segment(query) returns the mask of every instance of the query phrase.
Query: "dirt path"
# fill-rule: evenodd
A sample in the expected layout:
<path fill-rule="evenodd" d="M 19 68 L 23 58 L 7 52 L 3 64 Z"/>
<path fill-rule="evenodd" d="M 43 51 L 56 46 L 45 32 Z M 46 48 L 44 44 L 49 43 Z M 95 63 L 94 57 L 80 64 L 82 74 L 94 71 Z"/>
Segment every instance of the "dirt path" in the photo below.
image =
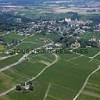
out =
<path fill-rule="evenodd" d="M 36 79 L 40 76 L 45 72 L 43 71 L 45 71 L 53 65 L 58 62 L 59 58 L 59 56 L 55 54 L 52 54 L 55 56 L 55 60 L 50 64 L 44 68 L 34 77 L 33 77 L 26 82 L 37 80 Z M 15 86 L 10 89 L 0 94 L 0 96 L 3 96 L 9 93 L 14 90 L 15 90 L 16 86 Z"/>
<path fill-rule="evenodd" d="M 82 94 L 85 95 L 92 96 L 93 97 L 100 98 L 100 94 L 89 91 L 83 91 Z"/>
<path fill-rule="evenodd" d="M 43 100 L 46 100 L 51 87 L 51 83 L 50 82 L 48 86 L 44 97 Z"/>
<path fill-rule="evenodd" d="M 43 71 L 45 71 L 53 65 L 58 62 L 59 58 L 59 56 L 55 54 L 52 54 L 55 56 L 55 60 L 50 64 L 46 66 L 46 67 L 41 70 L 41 72 L 39 72 L 35 77 L 31 77 L 33 78 L 28 81 L 32 81 L 36 79 L 41 75 L 45 72 Z"/>
<path fill-rule="evenodd" d="M 18 61 L 10 65 L 6 66 L 5 67 L 0 69 L 0 72 L 2 72 L 11 68 L 14 66 L 15 66 L 21 63 L 31 54 L 32 54 L 33 51 L 38 49 L 42 49 L 40 48 L 45 47 L 49 45 L 50 44 L 47 44 L 45 45 L 32 50 L 28 53 L 24 54 Z"/>
<path fill-rule="evenodd" d="M 15 85 L 14 87 L 0 94 L 0 97 L 5 95 L 14 90 L 15 89 L 16 89 Z"/>
<path fill-rule="evenodd" d="M 18 46 L 21 46 L 19 45 L 23 44 L 24 40 L 29 38 L 35 35 L 36 34 L 32 34 L 32 35 L 26 37 L 20 40 L 22 42 L 18 44 L 12 48 L 6 51 L 10 52 L 8 51 L 12 50 Z"/>
<path fill-rule="evenodd" d="M 83 85 L 79 91 L 73 99 L 73 100 L 77 100 L 77 99 L 83 91 L 87 84 L 89 79 L 90 79 L 90 77 L 100 70 L 100 66 L 99 64 L 98 68 L 91 72 L 87 77 L 84 83 L 83 84 Z"/>
<path fill-rule="evenodd" d="M 0 57 L 0 60 L 4 60 L 8 58 L 14 57 L 15 56 L 19 54 L 13 54 L 15 55 L 3 56 L 5 57 Z"/>
<path fill-rule="evenodd" d="M 99 67 L 90 73 L 87 77 L 84 83 L 83 84 L 83 85 L 79 91 L 73 99 L 73 100 L 77 100 L 77 99 L 83 91 L 86 86 L 88 82 L 88 81 L 92 75 L 93 75 L 98 71 L 100 70 L 100 65 L 98 65 Z M 77 55 L 84 56 L 88 57 L 90 60 L 89 62 L 93 61 L 95 57 L 98 57 L 96 56 L 100 55 L 100 51 L 97 53 L 92 57 L 89 57 L 85 55 L 80 55 L 82 54 L 77 53 Z"/>
<path fill-rule="evenodd" d="M 94 60 L 94 58 L 100 55 L 100 51 L 93 56 L 94 57 L 88 57 L 91 59 L 90 62 Z"/>

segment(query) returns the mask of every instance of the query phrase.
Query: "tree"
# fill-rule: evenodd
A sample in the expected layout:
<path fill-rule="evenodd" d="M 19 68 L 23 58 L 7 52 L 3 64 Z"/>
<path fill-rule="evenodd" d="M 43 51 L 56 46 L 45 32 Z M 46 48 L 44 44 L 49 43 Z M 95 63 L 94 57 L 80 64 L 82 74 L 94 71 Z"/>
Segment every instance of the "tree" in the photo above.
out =
<path fill-rule="evenodd" d="M 22 90 L 21 85 L 17 85 L 16 88 L 17 91 L 21 91 Z"/>
<path fill-rule="evenodd" d="M 32 81 L 30 81 L 26 84 L 32 85 L 33 84 Z"/>
<path fill-rule="evenodd" d="M 30 92 L 31 91 L 35 90 L 34 89 L 34 88 L 31 84 L 29 87 Z"/>

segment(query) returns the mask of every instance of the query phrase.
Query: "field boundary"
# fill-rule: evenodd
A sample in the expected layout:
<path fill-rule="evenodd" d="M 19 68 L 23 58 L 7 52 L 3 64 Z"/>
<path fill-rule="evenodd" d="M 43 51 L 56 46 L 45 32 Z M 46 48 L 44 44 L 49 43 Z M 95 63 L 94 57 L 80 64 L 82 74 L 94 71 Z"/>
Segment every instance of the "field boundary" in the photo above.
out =
<path fill-rule="evenodd" d="M 79 91 L 73 99 L 73 100 L 77 100 L 77 99 L 83 91 L 87 84 L 89 79 L 90 79 L 90 77 L 100 70 L 100 64 L 96 69 L 89 74 L 85 80 L 85 83 L 84 81 L 83 85 Z"/>
<path fill-rule="evenodd" d="M 35 80 L 45 72 L 43 71 L 45 71 L 57 62 L 58 62 L 59 58 L 59 56 L 55 54 L 52 54 L 55 56 L 55 60 L 49 65 L 42 69 L 36 76 L 31 78 L 32 79 L 30 79 L 25 82 L 34 81 Z M 0 97 L 3 96 L 16 89 L 16 86 L 13 86 L 12 88 L 0 94 Z"/>
<path fill-rule="evenodd" d="M 50 82 L 48 86 L 44 97 L 43 100 L 46 100 L 51 87 L 51 83 Z"/>

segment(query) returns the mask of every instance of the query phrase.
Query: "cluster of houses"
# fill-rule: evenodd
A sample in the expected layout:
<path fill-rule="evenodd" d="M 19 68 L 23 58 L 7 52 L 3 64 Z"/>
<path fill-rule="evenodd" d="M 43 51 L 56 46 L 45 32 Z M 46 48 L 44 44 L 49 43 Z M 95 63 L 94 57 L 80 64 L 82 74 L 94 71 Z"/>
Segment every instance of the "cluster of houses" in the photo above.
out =
<path fill-rule="evenodd" d="M 60 43 L 51 43 L 47 44 L 48 45 L 41 47 L 43 48 L 40 48 L 33 50 L 32 54 L 33 52 L 33 54 L 46 53 L 51 53 L 56 51 L 57 50 L 62 48 L 62 44 Z"/>
<path fill-rule="evenodd" d="M 31 22 L 27 23 L 27 27 L 25 28 L 23 28 L 16 30 L 19 35 L 30 35 L 33 33 L 31 32 L 40 33 L 48 33 L 46 34 L 51 33 L 60 33 L 64 34 L 62 33 L 67 33 L 71 31 L 72 29 L 76 29 L 72 32 L 78 33 L 76 32 L 80 33 L 84 33 L 86 29 L 87 30 L 88 30 L 92 27 L 89 26 L 90 23 L 92 23 L 92 21 L 88 21 L 76 20 L 71 20 L 70 18 L 64 18 L 66 19 L 61 19 L 57 20 L 59 19 L 55 20 L 57 19 L 53 20 L 49 19 L 51 20 L 39 20 L 37 19 Z M 17 18 L 16 20 L 17 22 L 21 22 L 21 18 Z"/>
<path fill-rule="evenodd" d="M 96 25 L 95 33 L 96 32 L 100 32 L 100 24 Z"/>
<path fill-rule="evenodd" d="M 70 44 L 70 48 L 77 48 L 81 47 L 81 44 L 77 41 L 80 40 L 81 37 L 80 36 L 85 34 L 86 32 L 90 31 L 91 28 L 90 23 L 91 25 L 92 21 L 87 20 L 89 21 L 78 20 L 76 19 L 77 20 L 73 20 L 70 18 L 63 18 L 65 19 L 45 20 L 35 20 L 31 22 L 27 23 L 27 26 L 29 26 L 25 28 L 21 28 L 17 30 L 12 30 L 15 32 L 19 35 L 28 36 L 28 35 L 32 35 L 34 33 L 49 34 L 59 34 L 61 36 L 70 37 L 75 38 L 75 41 Z M 10 48 L 20 43 L 22 41 L 16 40 L 12 40 L 11 43 L 6 43 L 6 46 L 9 48 L 10 46 Z M 51 48 L 55 46 L 54 45 L 59 47 L 59 44 L 61 47 L 61 41 L 58 45 L 58 43 L 53 45 L 54 46 L 50 46 L 46 47 L 47 51 L 49 49 L 53 49 Z M 100 25 L 99 23 L 96 27 L 95 25 L 95 30 L 93 30 L 99 32 L 100 30 Z M 91 39 L 87 41 L 91 42 L 97 42 L 97 40 L 93 38 L 92 37 Z M 1 44 L 5 43 L 5 41 L 1 36 L 0 40 L 0 44 Z M 23 22 L 22 21 L 22 19 L 20 18 L 16 18 L 16 21 L 19 23 Z M 6 33 L 6 34 L 10 34 L 10 31 L 9 31 L 7 32 Z M 100 40 L 99 43 L 100 45 Z"/>
<path fill-rule="evenodd" d="M 81 47 L 80 43 L 76 40 L 74 44 L 73 42 L 71 45 L 71 49 L 76 49 Z"/>
<path fill-rule="evenodd" d="M 30 80 L 30 82 L 27 82 L 19 84 L 16 85 L 16 90 L 18 91 L 27 92 L 35 90 L 34 89 L 33 84 Z"/>

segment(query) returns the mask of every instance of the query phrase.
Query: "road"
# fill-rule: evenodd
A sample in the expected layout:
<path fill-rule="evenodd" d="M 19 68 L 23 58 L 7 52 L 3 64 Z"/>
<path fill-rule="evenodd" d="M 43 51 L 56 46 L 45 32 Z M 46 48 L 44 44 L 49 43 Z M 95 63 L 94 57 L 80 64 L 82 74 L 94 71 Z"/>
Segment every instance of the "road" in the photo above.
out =
<path fill-rule="evenodd" d="M 15 63 L 5 67 L 5 68 L 0 69 L 0 72 L 4 71 L 20 63 L 26 59 L 33 51 L 37 49 L 41 49 L 41 47 L 45 47 L 49 45 L 50 44 L 47 44 L 45 45 L 35 49 L 24 55 L 23 56 L 23 57 L 18 60 L 19 61 Z M 77 99 L 83 91 L 86 86 L 88 82 L 88 81 L 92 75 L 93 75 L 98 71 L 100 70 L 100 64 L 99 67 L 89 74 L 86 79 L 84 83 L 83 84 L 83 85 L 79 91 L 75 96 L 73 99 L 73 100 L 77 100 Z M 59 59 L 59 58 L 56 54 L 52 54 L 54 55 L 56 59 L 50 64 L 48 65 L 44 68 L 34 77 L 33 77 L 29 80 L 26 82 L 30 81 L 33 81 L 43 74 L 44 72 L 45 71 L 50 67 L 56 63 Z M 15 85 L 14 87 L 8 90 L 3 93 L 0 94 L 0 96 L 3 96 L 12 91 L 16 88 Z M 81 55 L 79 56 L 83 56 L 85 55 Z M 96 55 L 97 55 L 97 54 L 96 53 Z M 95 57 L 95 56 L 94 55 L 94 57 Z"/>
<path fill-rule="evenodd" d="M 44 70 L 45 71 L 52 66 L 57 62 L 58 62 L 59 58 L 59 56 L 55 54 L 52 55 L 54 55 L 56 59 L 50 64 L 46 66 L 46 67 L 42 69 L 40 73 L 38 73 L 35 77 L 31 77 L 33 78 L 27 81 L 32 81 L 36 79 L 42 74 L 43 74 Z"/>
<path fill-rule="evenodd" d="M 100 99 L 100 94 L 98 93 L 96 93 L 89 91 L 86 90 L 81 93 L 84 95 L 85 95 L 98 98 Z"/>
<path fill-rule="evenodd" d="M 43 100 L 46 100 L 51 87 L 51 83 L 50 82 L 48 86 L 44 97 Z"/>
<path fill-rule="evenodd" d="M 23 45 L 24 40 L 35 35 L 36 34 L 32 34 L 32 35 L 26 37 L 20 40 L 22 42 L 20 43 L 19 43 L 12 48 L 6 51 L 8 52 L 12 50 L 16 47 L 21 45 L 22 43 Z"/>
<path fill-rule="evenodd" d="M 10 92 L 16 89 L 16 86 L 14 86 L 14 87 L 0 94 L 0 97 L 6 95 Z"/>
<path fill-rule="evenodd" d="M 88 57 L 91 59 L 90 62 L 94 60 L 94 58 L 95 58 L 100 55 L 100 51 L 93 56 L 94 57 Z"/>
<path fill-rule="evenodd" d="M 0 57 L 0 60 L 4 60 L 8 58 L 13 57 L 19 54 L 13 54 L 15 55 L 3 56 L 5 57 Z"/>
<path fill-rule="evenodd" d="M 99 67 L 90 73 L 86 78 L 84 83 L 83 84 L 83 85 L 79 91 L 75 96 L 73 99 L 73 100 L 77 100 L 77 99 L 83 91 L 87 84 L 91 76 L 93 75 L 100 70 L 100 65 L 98 65 Z M 81 56 L 79 57 L 83 56 L 87 57 L 91 60 L 89 62 L 93 61 L 93 59 L 99 55 L 100 55 L 100 51 L 97 53 L 92 57 L 87 56 L 83 54 L 77 53 L 76 54 Z M 74 53 L 75 52 L 71 51 L 72 52 Z M 77 57 L 76 56 L 76 58 L 77 58 Z"/>
<path fill-rule="evenodd" d="M 59 58 L 59 56 L 55 54 L 52 54 L 55 56 L 55 60 L 50 64 L 48 65 L 44 68 L 34 77 L 33 77 L 26 82 L 37 80 L 36 79 L 40 76 L 45 72 L 43 71 L 45 71 L 57 62 L 58 62 Z M 15 86 L 10 89 L 0 94 L 0 97 L 6 95 L 12 91 L 16 89 L 16 86 Z"/>
<path fill-rule="evenodd" d="M 99 64 L 98 68 L 91 72 L 87 77 L 84 83 L 83 84 L 83 85 L 79 91 L 76 95 L 73 100 L 77 100 L 77 99 L 83 91 L 87 84 L 91 76 L 93 75 L 100 70 L 100 66 Z"/>
<path fill-rule="evenodd" d="M 33 53 L 34 50 L 41 49 L 43 47 L 45 47 L 49 45 L 51 43 L 47 44 L 43 46 L 36 48 L 32 50 L 28 53 L 24 54 L 18 61 L 10 65 L 4 67 L 0 69 L 0 72 L 2 72 L 9 69 L 9 68 L 13 68 L 12 67 L 17 65 L 21 63 L 26 60 L 26 59 L 29 55 Z"/>

